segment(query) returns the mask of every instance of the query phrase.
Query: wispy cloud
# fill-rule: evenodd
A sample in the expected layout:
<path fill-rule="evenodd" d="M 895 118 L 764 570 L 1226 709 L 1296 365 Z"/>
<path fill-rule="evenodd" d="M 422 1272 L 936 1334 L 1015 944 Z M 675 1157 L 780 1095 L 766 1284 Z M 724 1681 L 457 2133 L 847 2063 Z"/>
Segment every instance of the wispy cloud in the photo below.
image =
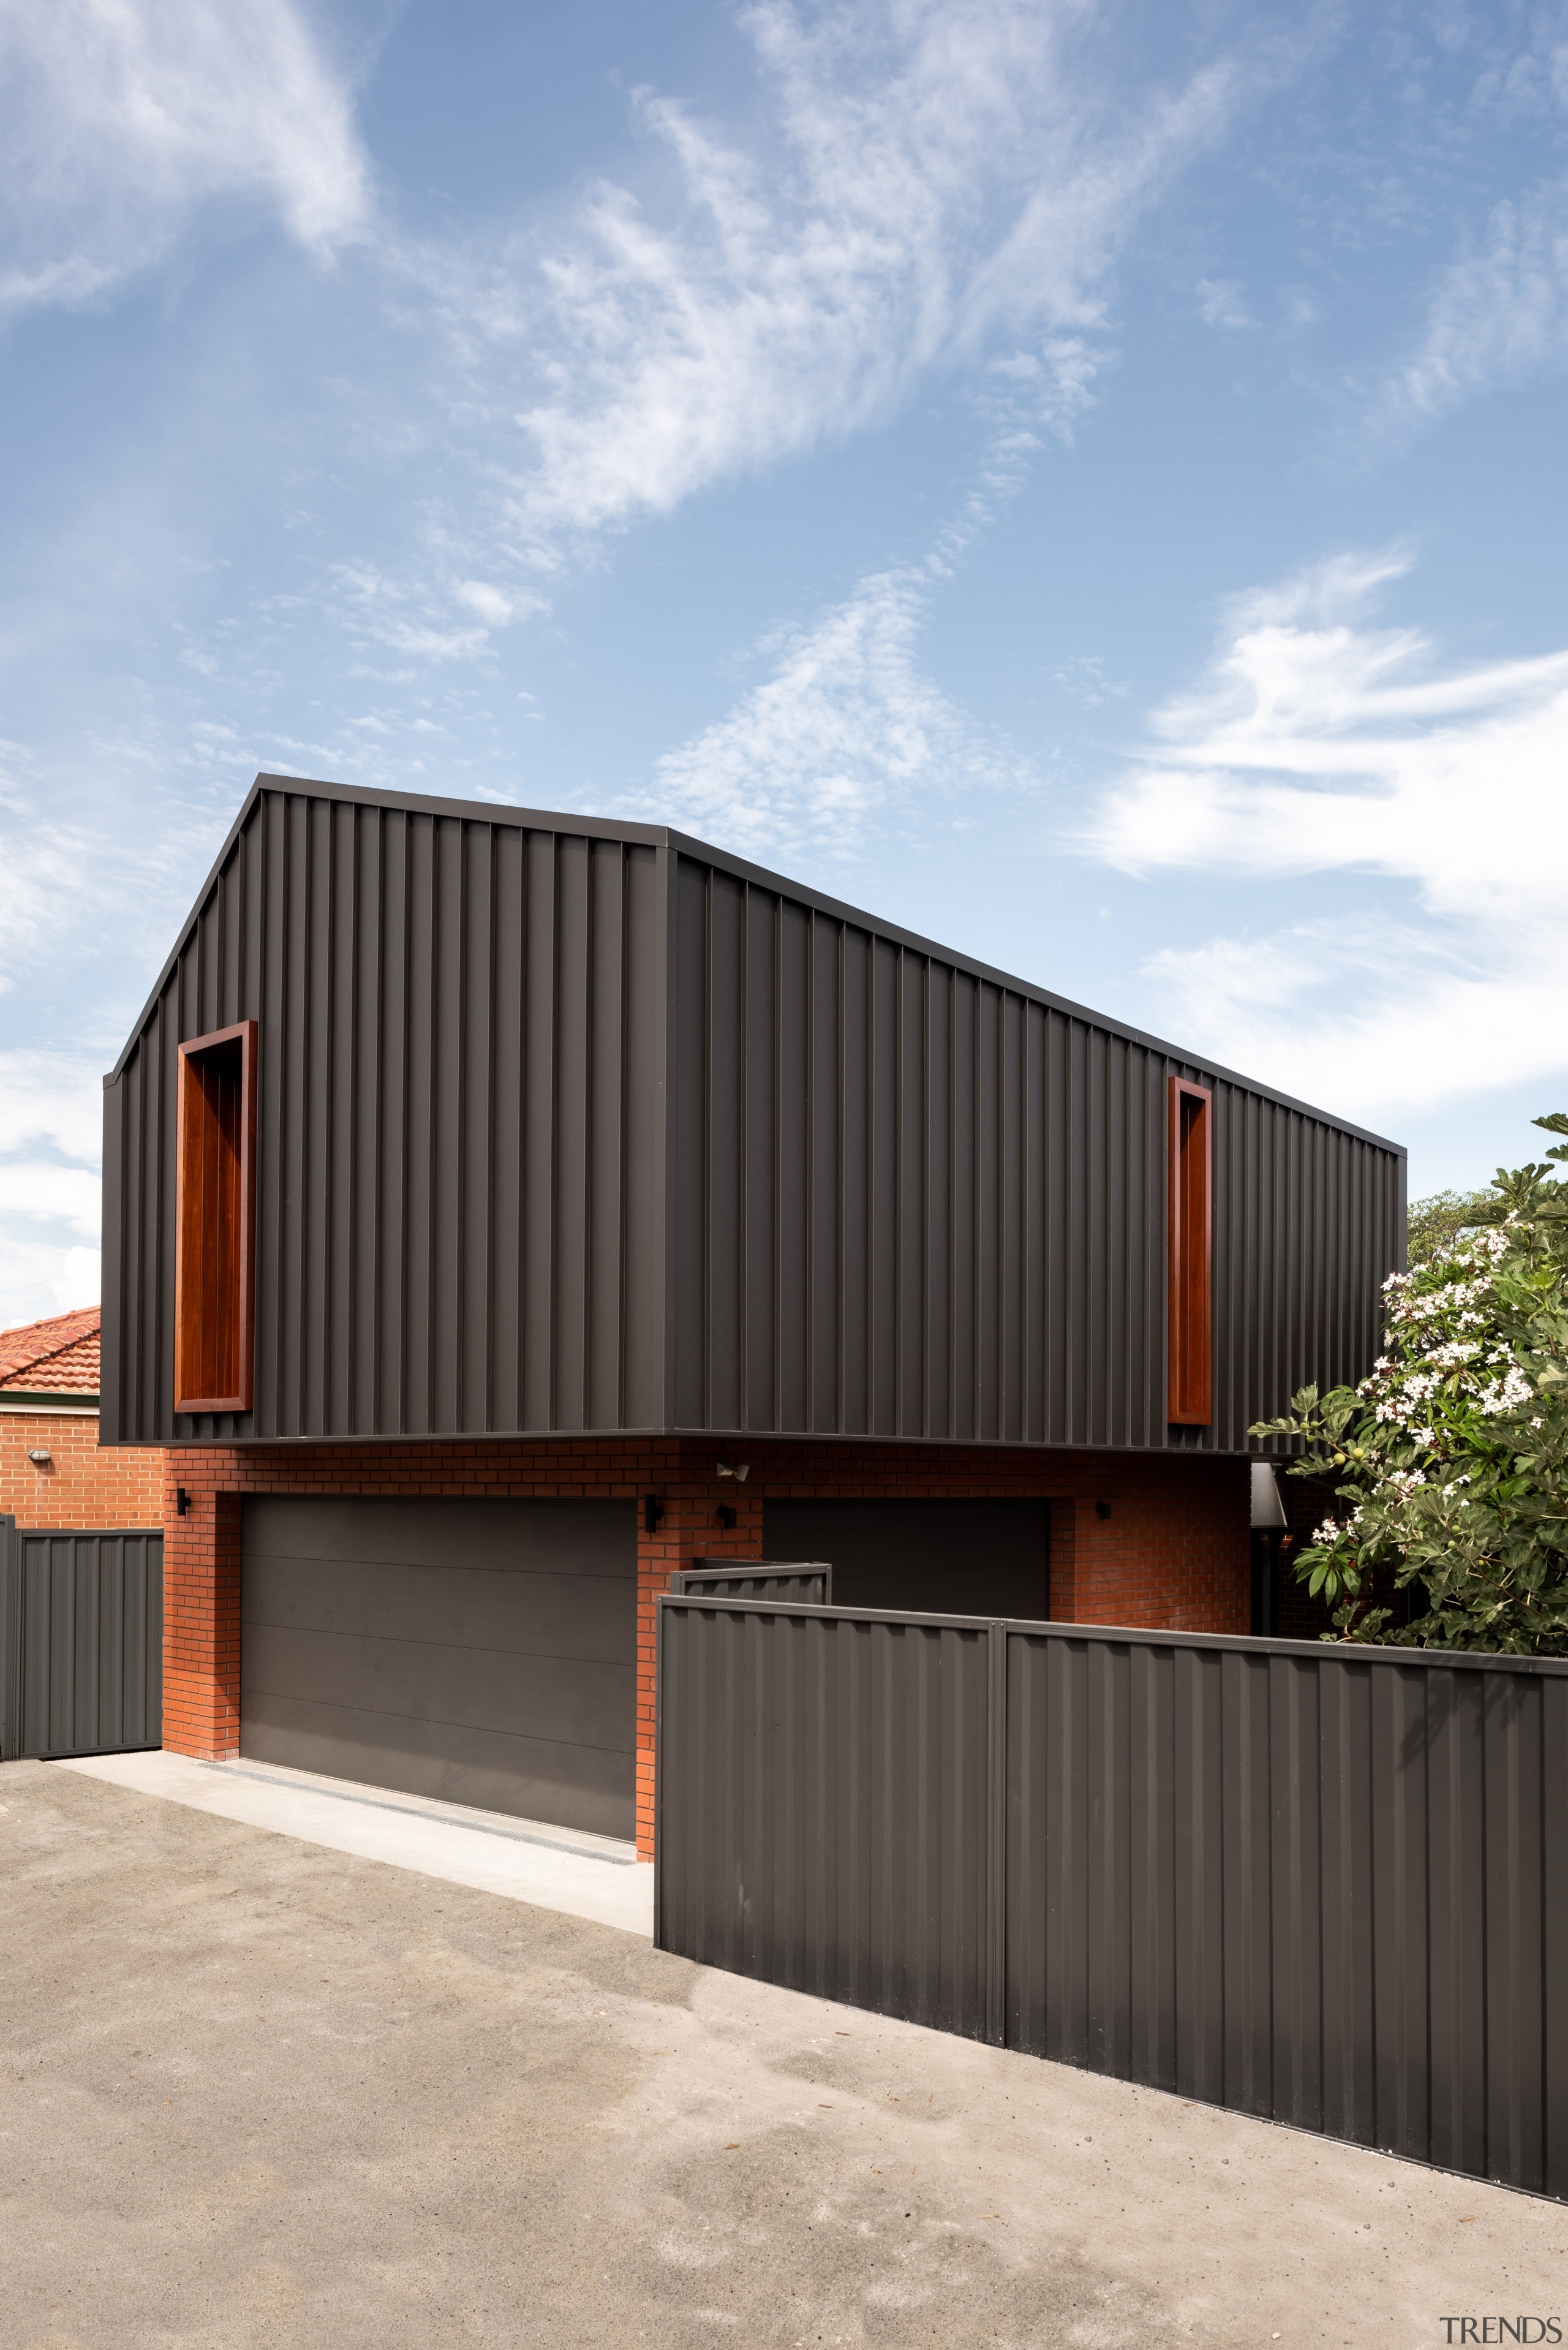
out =
<path fill-rule="evenodd" d="M 1232 607 L 1210 671 L 1195 691 L 1155 714 L 1153 749 L 1103 800 L 1085 846 L 1127 872 L 1178 871 L 1270 879 L 1339 874 L 1379 877 L 1401 889 L 1371 913 L 1354 913 L 1325 884 L 1321 912 L 1282 927 L 1158 953 L 1145 974 L 1177 1008 L 1163 1024 L 1184 1024 L 1231 1064 L 1259 1068 L 1296 1092 L 1379 1118 L 1512 1082 L 1568 1071 L 1568 973 L 1560 947 L 1568 913 L 1568 652 L 1474 667 L 1445 665 L 1421 631 L 1372 626 L 1366 608 L 1379 588 L 1407 567 L 1397 556 L 1345 556 Z"/>
<path fill-rule="evenodd" d="M 699 489 L 885 418 L 924 374 L 992 359 L 1010 338 L 1021 365 L 1013 388 L 1026 430 L 1029 368 L 1036 369 L 1046 428 L 1081 400 L 1091 360 L 1082 352 L 1075 390 L 1064 364 L 1069 341 L 1102 326 L 1106 274 L 1133 224 L 1170 175 L 1219 132 L 1243 81 L 1235 66 L 1215 63 L 1168 88 L 1099 75 L 1090 13 L 1075 0 L 1037 5 L 987 0 L 960 12 L 931 0 L 802 11 L 768 0 L 741 16 L 763 68 L 759 108 L 744 148 L 671 99 L 643 92 L 637 103 L 658 169 L 647 191 L 600 182 L 543 232 L 472 246 L 406 249 L 397 256 L 418 316 L 433 304 L 459 355 L 455 391 L 469 419 L 513 417 L 521 439 L 494 520 L 498 536 L 539 571 L 555 567 L 564 541 L 673 508 Z"/>
<path fill-rule="evenodd" d="M 1246 303 L 1244 288 L 1239 280 L 1202 278 L 1198 281 L 1194 290 L 1198 299 L 1199 314 L 1204 324 L 1213 328 L 1234 330 L 1247 328 L 1253 322 Z"/>
<path fill-rule="evenodd" d="M 658 761 L 652 785 L 626 806 L 691 828 L 741 853 L 774 856 L 800 849 L 847 857 L 916 823 L 929 830 L 963 823 L 965 799 L 976 793 L 1028 790 L 1035 778 L 1020 752 L 951 702 L 920 669 L 916 649 L 935 582 L 930 567 L 913 567 L 870 577 L 846 599 L 807 627 L 784 632 L 761 650 L 773 672 L 722 719 Z"/>
<path fill-rule="evenodd" d="M 1081 0 L 983 0 L 960 12 L 933 0 L 883 0 L 809 11 L 766 0 L 741 14 L 761 68 L 757 106 L 743 146 L 689 109 L 647 91 L 637 101 L 654 170 L 645 189 L 597 182 L 540 232 L 468 250 L 408 250 L 398 255 L 417 316 L 441 315 L 458 360 L 452 392 L 504 485 L 474 563 L 494 583 L 482 598 L 462 589 L 470 623 L 537 601 L 558 569 L 607 531 L 673 509 L 703 489 L 884 421 L 925 380 L 959 386 L 984 444 L 970 489 L 921 561 L 876 570 L 838 604 L 763 648 L 773 671 L 726 715 L 658 761 L 649 788 L 627 802 L 757 852 L 857 854 L 877 828 L 961 820 L 964 795 L 1029 787 L 1033 775 L 1020 753 L 955 704 L 920 668 L 917 642 L 932 597 L 1047 442 L 1070 440 L 1108 359 L 1108 274 L 1137 222 L 1176 172 L 1220 134 L 1248 82 L 1237 62 L 1211 63 L 1166 85 L 1127 70 Z"/>
<path fill-rule="evenodd" d="M 1481 233 L 1471 237 L 1435 282 L 1418 348 L 1385 383 L 1377 405 L 1380 421 L 1391 432 L 1407 432 L 1457 408 L 1476 395 L 1560 369 L 1568 362 L 1568 179 L 1554 178 L 1494 207 Z"/>
<path fill-rule="evenodd" d="M 0 22 L 0 310 L 86 300 L 164 253 L 198 206 L 218 197 L 249 197 L 272 206 L 295 238 L 323 257 L 364 231 L 370 211 L 369 171 L 353 123 L 350 93 L 292 0 L 247 0 L 242 7 L 213 0 L 3 0 Z"/>

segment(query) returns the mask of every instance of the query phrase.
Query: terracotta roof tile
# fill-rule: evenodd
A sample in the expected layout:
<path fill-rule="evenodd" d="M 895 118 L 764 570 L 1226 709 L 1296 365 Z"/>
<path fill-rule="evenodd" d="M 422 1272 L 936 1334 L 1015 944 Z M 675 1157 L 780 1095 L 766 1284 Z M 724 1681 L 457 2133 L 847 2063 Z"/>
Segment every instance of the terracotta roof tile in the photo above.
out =
<path fill-rule="evenodd" d="M 0 1391 L 6 1388 L 98 1394 L 99 1385 L 100 1307 L 94 1305 L 0 1332 Z"/>

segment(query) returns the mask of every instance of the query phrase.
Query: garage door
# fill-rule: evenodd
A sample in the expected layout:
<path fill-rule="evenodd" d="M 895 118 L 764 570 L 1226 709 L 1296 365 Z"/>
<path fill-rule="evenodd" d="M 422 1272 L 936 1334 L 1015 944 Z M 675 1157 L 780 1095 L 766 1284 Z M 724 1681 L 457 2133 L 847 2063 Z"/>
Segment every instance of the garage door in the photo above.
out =
<path fill-rule="evenodd" d="M 244 1503 L 242 1597 L 241 1755 L 607 1835 L 633 1835 L 637 1534 L 633 1503 L 262 1498 Z"/>
<path fill-rule="evenodd" d="M 815 1559 L 832 1562 L 834 1601 L 840 1605 L 989 1615 L 1043 1621 L 1049 1614 L 1049 1503 L 1043 1501 L 869 1501 L 798 1502 L 764 1500 L 763 1555 L 773 1560 Z"/>

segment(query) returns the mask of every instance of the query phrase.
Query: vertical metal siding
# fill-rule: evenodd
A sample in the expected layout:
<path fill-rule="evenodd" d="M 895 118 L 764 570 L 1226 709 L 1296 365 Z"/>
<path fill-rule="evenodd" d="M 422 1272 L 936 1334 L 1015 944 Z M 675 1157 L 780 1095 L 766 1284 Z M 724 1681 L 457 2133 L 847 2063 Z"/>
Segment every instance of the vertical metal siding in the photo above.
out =
<path fill-rule="evenodd" d="M 1568 1979 L 1552 1959 L 1568 1919 L 1568 1664 L 909 1616 L 696 1595 L 659 1603 L 657 1939 L 680 1954 L 1532 2191 L 1568 2199 Z"/>
<path fill-rule="evenodd" d="M 162 1534 L 155 1532 L 34 1531 L 0 1519 L 0 1759 L 104 1752 L 158 1746 L 161 1736 Z"/>
<path fill-rule="evenodd" d="M 140 1443 L 660 1430 L 1244 1452 L 1250 1422 L 1280 1410 L 1295 1383 L 1362 1377 L 1379 1345 L 1377 1284 L 1402 1250 L 1404 1159 L 1397 1150 L 770 878 L 646 828 L 414 804 L 262 778 L 105 1096 L 104 1440 Z M 180 1041 L 246 1016 L 260 1021 L 254 1412 L 173 1419 L 174 1061 Z M 1215 1188 L 1214 1417 L 1208 1428 L 1167 1427 L 1165 1087 L 1173 1069 L 1212 1088 Z"/>
<path fill-rule="evenodd" d="M 677 861 L 674 1192 L 675 1426 L 774 1433 L 1246 1451 L 1249 1424 L 1282 1409 L 1294 1384 L 1364 1377 L 1379 1347 L 1379 1281 L 1402 1261 L 1404 1161 L 1397 1152 L 1189 1062 L 686 854 Z M 1208 1428 L 1168 1429 L 1165 1397 L 1165 1088 L 1173 1070 L 1212 1087 L 1214 1105 L 1214 1412 Z"/>
<path fill-rule="evenodd" d="M 107 1437 L 136 1443 L 656 1427 L 665 1421 L 662 1233 L 664 859 L 651 846 L 351 802 L 282 787 L 260 791 L 116 1082 L 106 1087 Z M 246 1015 L 261 1021 L 257 1243 L 257 1383 L 254 1412 L 174 1419 L 172 1409 L 173 1059 L 181 1038 Z"/>

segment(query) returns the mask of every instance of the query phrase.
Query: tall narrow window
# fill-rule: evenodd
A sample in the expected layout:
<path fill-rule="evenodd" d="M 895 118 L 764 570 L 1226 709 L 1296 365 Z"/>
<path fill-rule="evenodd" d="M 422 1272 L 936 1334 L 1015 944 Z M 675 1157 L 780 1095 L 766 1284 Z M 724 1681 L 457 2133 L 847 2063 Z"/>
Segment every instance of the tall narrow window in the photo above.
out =
<path fill-rule="evenodd" d="M 256 1022 L 247 1021 L 182 1044 L 179 1049 L 175 1410 L 182 1413 L 250 1410 L 253 1403 L 254 1300 L 253 1289 Z"/>
<path fill-rule="evenodd" d="M 1169 1081 L 1168 1418 L 1172 1424 L 1206 1425 L 1211 1421 L 1211 1095 L 1209 1089 L 1173 1076 Z"/>

